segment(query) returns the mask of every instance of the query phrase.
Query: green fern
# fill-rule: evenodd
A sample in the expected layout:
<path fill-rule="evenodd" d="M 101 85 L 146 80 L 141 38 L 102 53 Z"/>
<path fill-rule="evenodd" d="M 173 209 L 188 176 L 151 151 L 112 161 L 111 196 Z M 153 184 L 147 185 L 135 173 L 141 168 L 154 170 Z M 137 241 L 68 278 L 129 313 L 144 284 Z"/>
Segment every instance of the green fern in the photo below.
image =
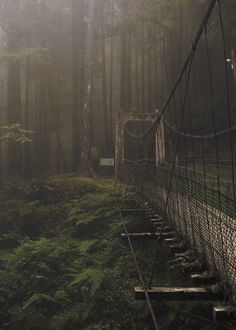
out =
<path fill-rule="evenodd" d="M 46 302 L 52 304 L 52 303 L 55 304 L 56 302 L 56 300 L 52 297 L 46 294 L 38 293 L 37 294 L 33 294 L 27 301 L 22 308 L 24 310 L 28 308 L 32 305 L 41 303 L 42 302 Z"/>
<path fill-rule="evenodd" d="M 89 297 L 93 297 L 97 291 L 98 291 L 102 284 L 104 279 L 104 271 L 103 271 L 99 269 L 93 269 L 89 268 L 79 275 L 77 276 L 75 280 L 70 283 L 70 287 L 75 286 L 82 286 L 83 283 L 87 281 L 90 283 L 89 292 L 88 290 Z"/>

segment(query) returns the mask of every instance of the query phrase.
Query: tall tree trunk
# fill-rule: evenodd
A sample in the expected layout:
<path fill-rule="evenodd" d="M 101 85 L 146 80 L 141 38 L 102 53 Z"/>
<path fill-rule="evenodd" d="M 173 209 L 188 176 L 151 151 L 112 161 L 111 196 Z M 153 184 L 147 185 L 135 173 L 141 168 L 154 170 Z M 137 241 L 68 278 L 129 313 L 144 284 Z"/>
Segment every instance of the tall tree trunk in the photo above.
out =
<path fill-rule="evenodd" d="M 152 104 L 152 51 L 151 38 L 152 30 L 151 32 L 151 27 L 148 28 L 149 33 L 149 37 L 148 52 L 148 112 L 152 112 L 153 111 Z"/>
<path fill-rule="evenodd" d="M 155 23 L 153 29 L 154 29 L 153 33 L 154 37 L 153 39 L 154 47 L 154 105 L 157 110 L 159 106 L 158 101 L 159 103 L 159 96 L 160 92 L 158 86 L 158 60 L 157 43 L 157 28 Z"/>
<path fill-rule="evenodd" d="M 95 93 L 94 76 L 95 58 L 96 58 L 95 49 L 96 51 L 94 39 L 96 31 L 95 17 L 95 13 L 94 16 L 92 27 L 92 36 L 91 55 L 91 71 L 90 76 L 91 86 L 90 105 L 90 142 L 91 146 L 94 146 L 95 144 L 94 129 L 95 129 L 94 116 L 94 99 Z"/>
<path fill-rule="evenodd" d="M 142 24 L 141 36 L 142 38 L 141 42 L 142 46 L 142 60 L 141 77 L 141 108 L 141 112 L 146 112 L 145 109 L 145 37 L 144 24 Z"/>
<path fill-rule="evenodd" d="M 104 130 L 104 140 L 105 138 L 104 145 L 104 149 L 105 155 L 102 156 L 107 156 L 109 152 L 109 141 L 109 121 L 108 116 L 107 95 L 107 86 L 106 65 L 106 59 L 105 38 L 105 32 L 104 27 L 105 15 L 105 10 L 104 1 L 101 10 L 101 49 L 102 69 L 102 100 L 103 110 Z"/>
<path fill-rule="evenodd" d="M 111 29 L 112 31 L 110 45 L 110 79 L 109 102 L 109 128 L 110 134 L 109 134 L 111 141 L 111 152 L 113 148 L 113 104 L 113 81 L 114 61 L 114 36 L 113 32 L 114 24 L 114 14 L 115 10 L 114 5 L 114 0 L 112 0 L 111 4 L 112 6 L 112 14 Z"/>
<path fill-rule="evenodd" d="M 82 125 L 81 130 L 81 155 L 80 170 L 89 174 L 92 174 L 91 157 L 90 129 L 90 122 L 91 116 L 90 112 L 91 108 L 91 76 L 92 58 L 91 60 L 93 37 L 93 26 L 92 22 L 94 18 L 94 0 L 87 1 L 84 0 L 82 9 L 80 16 L 81 29 L 80 30 L 81 33 L 80 38 L 80 85 L 81 107 L 81 121 Z"/>
<path fill-rule="evenodd" d="M 128 42 L 127 67 L 127 109 L 130 113 L 131 110 L 132 104 L 132 80 L 131 76 L 132 72 L 132 36 L 131 31 L 128 35 Z"/>
<path fill-rule="evenodd" d="M 139 46 L 139 41 L 138 36 L 136 36 L 135 53 L 135 72 L 136 90 L 136 108 L 137 112 L 140 112 L 140 93 L 139 76 L 139 49 L 138 44 Z"/>
<path fill-rule="evenodd" d="M 120 72 L 120 106 L 121 110 L 125 112 L 127 109 L 127 94 L 126 96 L 127 87 L 126 89 L 127 83 L 127 31 L 126 29 L 125 18 L 121 28 L 120 34 L 121 38 L 121 51 Z M 127 12 L 128 8 L 128 3 L 126 0 L 122 2 L 122 14 L 125 16 Z"/>
<path fill-rule="evenodd" d="M 72 0 L 72 44 L 73 50 L 72 48 L 73 58 L 73 75 L 72 79 L 73 89 L 72 123 L 72 155 L 73 159 L 72 164 L 73 170 L 77 170 L 79 165 L 80 156 L 81 150 L 81 142 L 80 137 L 81 129 L 80 131 L 81 120 L 80 111 L 81 107 L 80 96 L 80 83 L 79 85 L 80 77 L 80 38 L 81 34 L 80 29 L 82 24 L 81 19 L 81 13 L 83 6 L 83 0 Z"/>
<path fill-rule="evenodd" d="M 49 146 L 50 144 L 48 122 L 48 108 L 45 81 L 44 77 L 41 77 L 39 84 L 40 87 L 39 92 L 39 98 L 40 128 L 39 132 L 40 150 L 39 160 L 40 162 L 40 173 L 45 173 L 48 171 L 49 167 Z"/>
<path fill-rule="evenodd" d="M 7 90 L 8 94 L 7 100 L 7 108 L 8 124 L 10 125 L 21 121 L 21 91 L 20 58 L 15 60 L 10 60 L 8 64 L 8 86 Z M 14 142 L 9 142 L 8 149 L 8 164 L 9 174 L 21 174 L 21 146 Z M 8 36 L 8 53 L 16 53 L 20 46 L 20 37 L 18 31 L 12 31 Z"/>
<path fill-rule="evenodd" d="M 30 126 L 30 108 L 31 80 L 31 59 L 29 55 L 28 55 L 25 60 L 25 69 L 24 67 L 25 73 L 25 100 L 24 109 L 25 107 L 24 116 L 24 125 L 26 129 L 31 129 Z M 29 177 L 31 177 L 32 173 L 31 154 L 31 147 L 29 143 L 26 143 L 23 148 L 23 160 L 22 158 L 23 170 L 24 176 Z"/>

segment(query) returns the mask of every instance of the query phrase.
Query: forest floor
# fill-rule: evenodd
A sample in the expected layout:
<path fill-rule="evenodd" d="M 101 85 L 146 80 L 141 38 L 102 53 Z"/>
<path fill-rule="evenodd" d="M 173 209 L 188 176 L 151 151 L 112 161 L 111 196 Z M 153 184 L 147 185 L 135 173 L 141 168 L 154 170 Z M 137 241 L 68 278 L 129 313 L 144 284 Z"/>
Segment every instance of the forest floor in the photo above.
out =
<path fill-rule="evenodd" d="M 95 179 L 80 177 L 72 174 L 38 179 L 31 181 L 11 181 L 2 185 L 0 191 L 0 330 L 75 330 L 93 330 L 97 329 L 118 330 L 143 330 L 154 329 L 145 302 L 135 301 L 133 288 L 139 284 L 128 246 L 120 237 L 123 228 L 116 206 L 116 198 L 114 193 L 114 182 L 110 179 L 99 178 Z M 210 307 L 208 303 L 183 304 L 177 303 L 164 304 L 156 302 L 154 306 L 162 330 L 179 330 L 224 329 L 210 322 L 208 317 Z M 167 266 L 168 252 L 161 244 L 157 272 L 155 279 L 159 286 L 164 285 L 186 284 L 187 278 L 177 269 L 169 270 Z M 155 252 L 151 242 L 136 242 L 134 247 L 147 281 L 149 277 Z M 123 219 L 130 230 L 144 229 L 143 219 L 131 216 Z"/>

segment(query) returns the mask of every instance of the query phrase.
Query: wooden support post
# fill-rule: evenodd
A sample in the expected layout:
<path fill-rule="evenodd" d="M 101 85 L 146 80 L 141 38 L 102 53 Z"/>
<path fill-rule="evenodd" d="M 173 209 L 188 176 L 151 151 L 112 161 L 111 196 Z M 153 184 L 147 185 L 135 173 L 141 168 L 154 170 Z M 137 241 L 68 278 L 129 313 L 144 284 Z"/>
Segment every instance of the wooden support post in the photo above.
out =
<path fill-rule="evenodd" d="M 169 246 L 170 252 L 173 255 L 177 253 L 182 253 L 186 252 L 187 249 L 185 244 L 182 240 L 182 242 L 176 243 Z"/>
<path fill-rule="evenodd" d="M 236 319 L 236 308 L 232 306 L 214 306 L 213 309 L 213 318 L 215 321 L 219 321 L 234 320 Z"/>
<path fill-rule="evenodd" d="M 182 268 L 184 272 L 199 272 L 204 271 L 204 267 L 202 263 L 198 260 L 196 260 L 192 262 L 183 262 L 182 264 Z"/>
<path fill-rule="evenodd" d="M 148 289 L 148 293 L 151 300 L 156 300 L 160 301 L 164 300 L 171 301 L 176 301 L 209 300 L 217 300 L 222 299 L 222 295 L 221 291 L 217 292 L 211 287 L 206 287 L 198 288 L 200 287 L 185 288 L 173 287 L 175 288 L 157 287 L 153 287 Z M 141 300 L 145 299 L 145 294 L 144 289 L 139 287 L 135 287 L 135 298 Z"/>
<path fill-rule="evenodd" d="M 216 279 L 214 275 L 213 274 L 208 272 L 203 272 L 205 273 L 201 273 L 193 274 L 191 275 L 192 283 L 196 285 L 209 285 L 214 284 L 216 283 Z"/>
<path fill-rule="evenodd" d="M 122 238 L 126 238 L 129 237 L 133 239 L 144 239 L 149 240 L 147 239 L 154 240 L 161 236 L 160 235 L 159 233 L 122 233 L 121 236 Z"/>

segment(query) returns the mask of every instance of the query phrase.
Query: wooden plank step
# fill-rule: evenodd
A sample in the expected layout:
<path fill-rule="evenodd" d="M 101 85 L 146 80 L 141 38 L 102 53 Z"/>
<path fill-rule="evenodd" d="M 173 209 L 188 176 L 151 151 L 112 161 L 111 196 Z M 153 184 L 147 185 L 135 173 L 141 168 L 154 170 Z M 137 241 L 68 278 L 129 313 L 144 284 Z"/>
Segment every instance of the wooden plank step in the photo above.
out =
<path fill-rule="evenodd" d="M 150 221 L 155 223 L 159 223 L 163 224 L 163 222 L 161 218 L 153 217 L 152 218 L 151 216 Z"/>
<path fill-rule="evenodd" d="M 183 262 L 182 264 L 182 268 L 184 272 L 200 272 L 205 270 L 203 264 L 198 260 L 196 260 L 192 262 Z"/>
<path fill-rule="evenodd" d="M 185 258 L 192 259 L 193 262 L 196 258 L 196 257 L 193 250 L 190 249 L 185 252 L 183 253 L 175 253 L 175 257 L 180 257 Z"/>
<path fill-rule="evenodd" d="M 137 200 L 133 198 L 127 198 L 126 201 L 133 204 L 134 206 L 135 208 L 137 204 Z"/>
<path fill-rule="evenodd" d="M 214 275 L 214 274 L 208 272 L 204 272 L 204 273 L 191 274 L 191 277 L 193 284 L 198 285 L 209 285 L 214 284 L 216 283 L 216 279 Z"/>
<path fill-rule="evenodd" d="M 156 227 L 157 228 L 161 228 L 165 227 L 165 224 L 162 222 L 158 222 L 160 221 L 156 222 L 154 222 L 156 221 L 152 222 L 152 225 Z"/>
<path fill-rule="evenodd" d="M 142 207 L 146 207 L 149 206 L 149 202 L 145 201 L 140 201 L 139 205 Z"/>
<path fill-rule="evenodd" d="M 155 229 L 156 231 L 161 233 L 170 232 L 172 231 L 172 228 L 169 226 L 163 226 L 161 227 L 155 227 Z"/>
<path fill-rule="evenodd" d="M 171 231 L 167 232 L 159 232 L 163 238 L 164 239 L 168 239 L 166 238 L 172 239 L 176 236 L 176 232 L 174 231 Z"/>
<path fill-rule="evenodd" d="M 168 227 L 166 225 L 162 223 L 158 223 L 152 222 L 152 224 L 155 229 L 155 230 L 160 231 L 164 229 L 162 228 Z M 168 230 L 163 230 L 166 231 L 170 231 L 171 229 L 169 226 Z"/>
<path fill-rule="evenodd" d="M 155 239 L 161 236 L 160 235 L 159 233 L 122 233 L 121 236 L 122 238 L 126 238 L 129 237 L 133 239 Z"/>
<path fill-rule="evenodd" d="M 154 214 L 154 211 L 152 207 L 150 206 L 143 206 L 145 207 L 140 207 L 140 209 L 144 210 L 146 212 L 153 212 Z"/>
<path fill-rule="evenodd" d="M 217 300 L 222 299 L 222 292 L 216 292 L 210 287 L 191 287 L 187 288 L 179 287 L 153 287 L 148 289 L 148 293 L 151 300 L 157 300 L 162 301 L 160 300 L 173 301 L 181 301 L 204 300 Z M 145 300 L 145 293 L 143 288 L 139 287 L 135 287 L 135 298 L 139 300 Z"/>
<path fill-rule="evenodd" d="M 149 218 L 153 216 L 153 212 L 151 211 L 149 211 L 145 213 L 146 217 L 148 217 Z"/>
<path fill-rule="evenodd" d="M 236 308 L 232 306 L 214 306 L 213 309 L 213 318 L 215 321 L 219 321 L 234 320 L 236 319 Z"/>
<path fill-rule="evenodd" d="M 170 252 L 173 255 L 177 253 L 182 253 L 186 252 L 187 248 L 184 242 L 183 241 L 178 243 L 172 244 L 169 246 Z"/>
<path fill-rule="evenodd" d="M 179 238 L 178 237 L 174 237 L 172 238 L 165 238 L 164 241 L 167 245 L 169 244 L 173 244 L 179 242 Z"/>
<path fill-rule="evenodd" d="M 133 208 L 131 209 L 122 209 L 121 211 L 122 215 L 137 214 L 145 214 L 145 209 L 136 208 L 138 209 Z"/>
<path fill-rule="evenodd" d="M 152 207 L 150 205 L 146 205 L 138 204 L 138 207 L 144 210 L 149 209 Z"/>

